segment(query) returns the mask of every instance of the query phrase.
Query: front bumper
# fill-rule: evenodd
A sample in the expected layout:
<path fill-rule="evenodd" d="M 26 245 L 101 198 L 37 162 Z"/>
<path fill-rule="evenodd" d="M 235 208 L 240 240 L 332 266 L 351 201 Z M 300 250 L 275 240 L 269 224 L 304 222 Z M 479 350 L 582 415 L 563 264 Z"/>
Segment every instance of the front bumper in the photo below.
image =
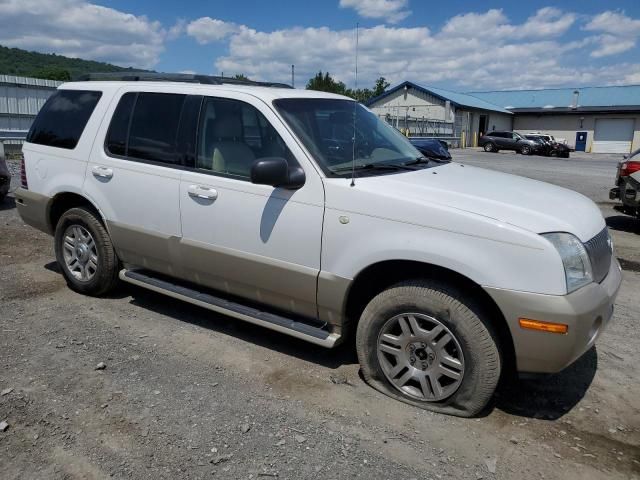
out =
<path fill-rule="evenodd" d="M 501 310 L 508 324 L 514 344 L 517 371 L 523 373 L 556 373 L 567 367 L 593 346 L 596 340 L 612 318 L 615 299 L 622 280 L 621 269 L 617 260 L 613 257 L 608 275 L 601 283 L 592 283 L 570 294 L 562 296 L 548 295 L 484 287 Z M 566 335 L 522 329 L 519 324 L 519 318 L 524 318 L 569 325 Z"/>

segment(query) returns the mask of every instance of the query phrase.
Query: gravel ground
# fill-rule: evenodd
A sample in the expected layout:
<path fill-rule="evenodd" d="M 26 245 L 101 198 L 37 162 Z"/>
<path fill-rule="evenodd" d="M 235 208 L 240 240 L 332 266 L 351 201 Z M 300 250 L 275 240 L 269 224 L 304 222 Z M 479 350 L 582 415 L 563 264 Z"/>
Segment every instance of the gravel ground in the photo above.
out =
<path fill-rule="evenodd" d="M 428 413 L 389 399 L 368 387 L 359 377 L 356 357 L 349 345 L 329 351 L 128 285 L 107 298 L 88 298 L 70 291 L 55 266 L 51 238 L 21 224 L 11 197 L 0 208 L 0 421 L 9 424 L 0 435 L 0 479 L 152 478 L 157 479 L 225 478 L 242 479 L 283 478 L 342 478 L 509 479 L 513 478 L 616 479 L 640 478 L 640 341 L 636 333 L 640 312 L 640 223 L 615 212 L 610 204 L 600 203 L 611 227 L 618 254 L 626 268 L 613 323 L 595 347 L 562 374 L 501 387 L 490 410 L 480 419 L 460 419 Z M 610 188 L 616 159 L 585 158 L 588 169 L 562 161 L 498 154 L 496 159 L 468 150 L 454 153 L 455 159 L 575 187 L 599 201 L 600 193 Z M 575 184 L 575 169 L 583 178 Z"/>

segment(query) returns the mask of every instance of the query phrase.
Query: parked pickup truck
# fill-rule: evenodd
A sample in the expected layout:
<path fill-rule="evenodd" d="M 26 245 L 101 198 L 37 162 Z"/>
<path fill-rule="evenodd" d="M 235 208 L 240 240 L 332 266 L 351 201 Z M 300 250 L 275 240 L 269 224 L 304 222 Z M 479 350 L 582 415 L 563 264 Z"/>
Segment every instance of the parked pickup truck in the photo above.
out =
<path fill-rule="evenodd" d="M 460 416 L 477 415 L 491 399 L 502 372 L 559 372 L 589 350 L 610 321 L 622 275 L 601 212 L 592 201 L 573 191 L 516 176 L 423 157 L 406 138 L 357 102 L 342 96 L 263 83 L 187 75 L 168 77 L 151 74 L 91 77 L 88 81 L 62 84 L 41 109 L 25 142 L 22 186 L 16 192 L 17 209 L 25 222 L 54 236 L 56 258 L 71 289 L 89 295 L 105 295 L 121 280 L 331 349 L 353 334 L 364 380 L 383 393 L 418 407 Z"/>

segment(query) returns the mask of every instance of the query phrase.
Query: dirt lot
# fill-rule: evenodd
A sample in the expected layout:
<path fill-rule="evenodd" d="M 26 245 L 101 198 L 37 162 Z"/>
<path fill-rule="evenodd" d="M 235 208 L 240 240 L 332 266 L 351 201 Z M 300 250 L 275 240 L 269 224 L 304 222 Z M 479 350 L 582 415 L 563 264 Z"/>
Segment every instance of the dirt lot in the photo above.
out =
<path fill-rule="evenodd" d="M 86 298 L 69 290 L 55 266 L 50 238 L 21 224 L 11 198 L 0 207 L 0 419 L 10 425 L 0 436 L 0 479 L 175 478 L 340 478 L 509 479 L 513 478 L 612 479 L 640 478 L 640 342 L 637 323 L 640 316 L 640 223 L 615 212 L 600 196 L 610 185 L 616 159 L 590 158 L 568 164 L 546 159 L 532 166 L 533 158 L 500 153 L 496 158 L 471 151 L 453 152 L 460 161 L 519 173 L 574 187 L 598 200 L 612 230 L 617 253 L 626 269 L 613 323 L 597 346 L 562 374 L 538 380 L 528 380 L 500 390 L 491 409 L 482 418 L 467 420 L 432 414 L 398 403 L 369 388 L 359 377 L 355 354 L 347 346 L 331 352 L 128 285 L 109 298 Z M 107 364 L 105 370 L 95 370 L 99 361 Z"/>

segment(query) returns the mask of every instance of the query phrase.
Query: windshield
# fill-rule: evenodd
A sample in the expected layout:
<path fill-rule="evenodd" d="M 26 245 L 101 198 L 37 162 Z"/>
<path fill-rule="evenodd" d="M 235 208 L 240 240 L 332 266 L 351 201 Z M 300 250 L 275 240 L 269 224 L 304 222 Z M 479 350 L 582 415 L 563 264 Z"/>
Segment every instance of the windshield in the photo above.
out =
<path fill-rule="evenodd" d="M 350 176 L 353 156 L 357 168 L 369 167 L 365 174 L 369 175 L 401 171 L 406 169 L 379 169 L 374 167 L 402 166 L 414 161 L 422 156 L 403 135 L 360 104 L 350 100 L 330 99 L 308 99 L 281 99 L 274 101 L 274 105 L 317 161 L 322 170 L 329 176 Z M 354 124 L 355 128 L 355 146 L 354 143 Z"/>

